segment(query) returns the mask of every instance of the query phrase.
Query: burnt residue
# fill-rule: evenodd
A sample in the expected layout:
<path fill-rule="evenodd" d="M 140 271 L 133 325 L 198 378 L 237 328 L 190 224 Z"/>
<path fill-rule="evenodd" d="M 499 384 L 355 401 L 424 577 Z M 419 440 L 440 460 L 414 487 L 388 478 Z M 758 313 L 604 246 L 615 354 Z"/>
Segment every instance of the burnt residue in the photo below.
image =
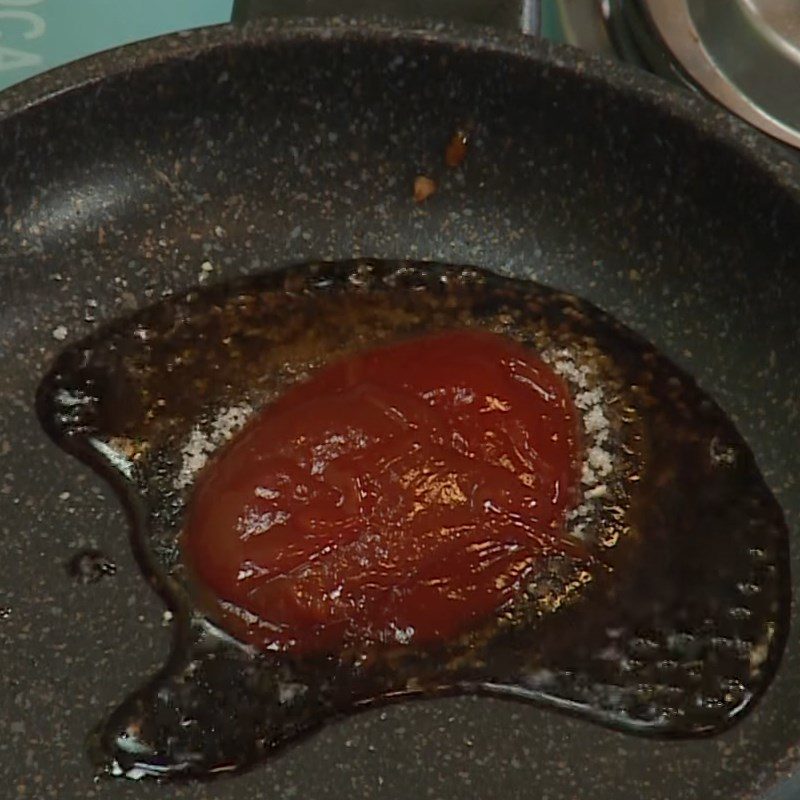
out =
<path fill-rule="evenodd" d="M 83 584 L 95 583 L 104 578 L 116 574 L 117 568 L 116 563 L 107 555 L 101 551 L 93 548 L 87 548 L 76 553 L 68 560 L 65 566 L 68 575 L 78 583 Z"/>
<path fill-rule="evenodd" d="M 173 298 L 108 327 L 63 352 L 40 387 L 37 409 L 46 430 L 65 448 L 112 475 L 133 509 L 135 545 L 144 570 L 177 611 L 176 643 L 168 666 L 99 726 L 89 739 L 93 760 L 103 771 L 131 777 L 210 774 L 248 767 L 326 720 L 367 706 L 409 697 L 472 692 L 510 696 L 563 710 L 625 731 L 664 736 L 704 736 L 724 730 L 748 711 L 774 675 L 784 644 L 789 613 L 788 538 L 782 513 L 761 477 L 749 448 L 719 407 L 683 372 L 611 317 L 573 296 L 473 269 L 429 264 L 359 261 L 300 266 Z M 208 456 L 245 418 L 291 382 L 328 360 L 394 337 L 467 325 L 507 334 L 534 348 L 592 355 L 615 409 L 612 441 L 623 457 L 592 522 L 588 539 L 592 568 L 555 558 L 530 586 L 516 608 L 459 639 L 421 650 L 400 645 L 298 660 L 275 653 L 255 653 L 215 626 L 181 563 L 178 535 L 193 476 Z"/>

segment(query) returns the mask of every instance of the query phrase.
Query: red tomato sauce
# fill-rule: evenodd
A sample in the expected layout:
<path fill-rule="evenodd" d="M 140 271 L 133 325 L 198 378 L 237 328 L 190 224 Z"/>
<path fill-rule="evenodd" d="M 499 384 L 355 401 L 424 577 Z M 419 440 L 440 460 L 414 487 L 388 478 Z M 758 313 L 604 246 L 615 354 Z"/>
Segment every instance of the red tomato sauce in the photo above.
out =
<path fill-rule="evenodd" d="M 325 366 L 266 407 L 202 472 L 190 503 L 183 540 L 184 554 L 198 582 L 216 597 L 221 625 L 258 648 L 298 654 L 332 652 L 352 645 L 428 643 L 457 635 L 485 621 L 515 601 L 544 556 L 569 549 L 563 538 L 565 510 L 574 502 L 579 482 L 578 416 L 564 383 L 533 351 L 497 334 L 464 330 L 439 333 L 377 347 Z"/>

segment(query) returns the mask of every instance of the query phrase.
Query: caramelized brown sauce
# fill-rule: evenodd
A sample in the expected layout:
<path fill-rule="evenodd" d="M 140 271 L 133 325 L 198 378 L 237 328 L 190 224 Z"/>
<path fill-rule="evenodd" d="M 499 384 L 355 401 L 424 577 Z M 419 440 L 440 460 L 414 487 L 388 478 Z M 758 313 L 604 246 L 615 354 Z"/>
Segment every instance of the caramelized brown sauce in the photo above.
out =
<path fill-rule="evenodd" d="M 176 609 L 176 646 L 167 667 L 120 706 L 90 737 L 91 756 L 100 770 L 130 777 L 210 774 L 249 766 L 337 714 L 398 698 L 460 692 L 514 696 L 626 731 L 668 736 L 705 736 L 725 729 L 744 714 L 771 681 L 783 649 L 789 610 L 787 533 L 782 514 L 758 470 L 751 452 L 722 410 L 683 372 L 619 323 L 586 302 L 532 283 L 505 279 L 473 269 L 427 264 L 358 261 L 297 267 L 170 299 L 100 331 L 62 353 L 40 387 L 37 410 L 46 429 L 63 447 L 96 466 L 119 485 L 131 506 L 143 569 Z M 554 548 L 529 571 L 514 598 L 437 637 L 415 641 L 335 638 L 326 648 L 257 648 L 212 610 L 220 592 L 189 576 L 179 543 L 188 502 L 205 465 L 260 410 L 334 362 L 378 346 L 445 331 L 490 331 L 541 358 L 564 383 L 580 419 L 581 461 L 575 502 L 564 512 L 563 540 L 574 546 Z"/>

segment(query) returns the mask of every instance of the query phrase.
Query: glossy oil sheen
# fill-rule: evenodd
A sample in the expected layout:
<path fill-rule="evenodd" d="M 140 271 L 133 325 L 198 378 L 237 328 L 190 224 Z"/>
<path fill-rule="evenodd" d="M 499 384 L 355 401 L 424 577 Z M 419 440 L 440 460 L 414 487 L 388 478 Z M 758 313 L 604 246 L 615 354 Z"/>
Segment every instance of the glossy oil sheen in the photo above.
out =
<path fill-rule="evenodd" d="M 685 373 L 616 321 L 577 297 L 472 269 L 430 264 L 360 261 L 302 266 L 167 300 L 117 323 L 63 352 L 40 387 L 37 407 L 44 426 L 58 442 L 108 475 L 126 496 L 135 524 L 134 543 L 145 573 L 177 612 L 175 648 L 166 668 L 124 702 L 90 737 L 90 751 L 98 768 L 120 775 L 204 775 L 248 767 L 328 719 L 378 702 L 466 691 L 518 697 L 630 732 L 667 736 L 701 736 L 724 730 L 749 710 L 773 677 L 784 645 L 789 611 L 787 532 L 781 511 L 762 479 L 749 448 L 722 411 Z M 418 643 L 364 641 L 334 652 L 263 650 L 229 634 L 209 610 L 215 598 L 187 569 L 180 544 L 188 504 L 204 463 L 263 408 L 329 364 L 399 340 L 453 330 L 490 331 L 534 352 L 562 376 L 580 418 L 583 460 L 577 505 L 566 512 L 565 536 L 576 548 L 557 549 L 539 561 L 512 604 L 446 636 Z"/>
<path fill-rule="evenodd" d="M 183 551 L 197 578 L 220 600 L 211 607 L 222 626 L 260 649 L 300 654 L 395 643 L 417 646 L 450 639 L 516 603 L 541 563 L 550 555 L 576 548 L 564 539 L 566 506 L 577 499 L 579 478 L 577 413 L 563 380 L 534 353 L 508 338 L 480 331 L 456 330 L 413 338 L 340 359 L 292 387 L 256 415 L 243 432 L 205 467 L 189 502 Z"/>

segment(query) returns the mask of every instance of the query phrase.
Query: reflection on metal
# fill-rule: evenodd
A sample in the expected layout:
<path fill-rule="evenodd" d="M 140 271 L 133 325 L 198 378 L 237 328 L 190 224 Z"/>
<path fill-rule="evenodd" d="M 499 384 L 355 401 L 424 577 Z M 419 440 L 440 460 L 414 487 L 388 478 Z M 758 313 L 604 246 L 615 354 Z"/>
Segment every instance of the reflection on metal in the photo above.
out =
<path fill-rule="evenodd" d="M 689 76 L 710 95 L 738 115 L 772 136 L 800 148 L 800 1 L 791 0 L 641 0 L 654 28 L 668 50 Z"/>
<path fill-rule="evenodd" d="M 616 56 L 616 52 L 611 40 L 606 26 L 610 13 L 610 5 L 608 1 L 602 2 L 595 0 L 558 0 L 557 5 L 558 20 L 564 40 L 589 51 L 612 57 Z"/>
<path fill-rule="evenodd" d="M 561 32 L 565 40 L 576 46 L 635 64 L 686 86 L 700 90 L 750 123 L 779 140 L 800 149 L 800 0 L 555 0 Z"/>

